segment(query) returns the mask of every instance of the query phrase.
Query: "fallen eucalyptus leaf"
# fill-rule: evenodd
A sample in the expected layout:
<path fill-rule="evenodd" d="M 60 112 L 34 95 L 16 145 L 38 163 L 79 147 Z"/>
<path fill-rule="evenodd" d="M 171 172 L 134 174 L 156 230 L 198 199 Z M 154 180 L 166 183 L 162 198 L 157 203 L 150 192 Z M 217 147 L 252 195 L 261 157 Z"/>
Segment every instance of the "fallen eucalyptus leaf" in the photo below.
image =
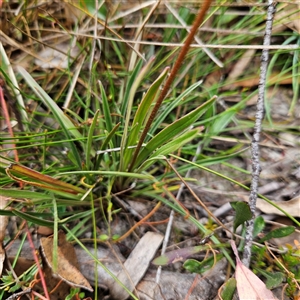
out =
<path fill-rule="evenodd" d="M 53 273 L 56 275 L 66 283 L 72 286 L 82 288 L 92 292 L 93 290 L 90 284 L 78 269 L 79 269 L 76 254 L 73 246 L 71 243 L 67 242 L 66 237 L 63 231 L 59 231 L 58 234 L 57 257 L 57 270 Z M 40 239 L 42 253 L 49 267 L 53 270 L 53 236 L 48 237 Z"/>
<path fill-rule="evenodd" d="M 233 250 L 236 257 L 236 269 L 235 276 L 237 284 L 237 289 L 240 300 L 247 300 L 251 299 L 262 300 L 273 300 L 277 299 L 270 290 L 267 289 L 265 284 L 249 269 L 243 265 L 238 255 L 238 252 L 235 244 L 233 240 L 231 240 L 231 245 Z"/>

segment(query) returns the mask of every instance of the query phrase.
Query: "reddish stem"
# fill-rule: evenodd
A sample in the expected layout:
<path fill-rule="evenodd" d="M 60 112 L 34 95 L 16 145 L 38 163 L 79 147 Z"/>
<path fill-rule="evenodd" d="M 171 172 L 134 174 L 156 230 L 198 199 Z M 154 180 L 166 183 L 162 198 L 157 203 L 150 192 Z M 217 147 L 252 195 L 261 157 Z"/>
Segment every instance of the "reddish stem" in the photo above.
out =
<path fill-rule="evenodd" d="M 31 250 L 32 248 L 32 254 L 33 252 L 34 259 L 37 265 L 38 270 L 41 280 L 42 286 L 44 290 L 47 300 L 50 300 L 50 297 L 48 292 L 47 287 L 43 273 L 41 267 L 39 260 L 37 256 L 34 244 L 28 227 L 27 223 L 26 221 L 25 227 L 27 232 L 27 236 L 29 243 Z"/>
<path fill-rule="evenodd" d="M 5 118 L 8 130 L 9 133 L 13 140 L 14 136 L 14 134 L 11 126 L 10 119 L 10 118 L 7 107 L 6 102 L 4 98 L 4 93 L 2 88 L 0 84 L 0 100 L 3 111 L 4 117 Z M 17 162 L 19 161 L 18 156 L 18 155 L 15 144 L 16 143 L 12 143 L 13 147 L 14 147 L 13 152 L 14 150 L 15 161 Z"/>

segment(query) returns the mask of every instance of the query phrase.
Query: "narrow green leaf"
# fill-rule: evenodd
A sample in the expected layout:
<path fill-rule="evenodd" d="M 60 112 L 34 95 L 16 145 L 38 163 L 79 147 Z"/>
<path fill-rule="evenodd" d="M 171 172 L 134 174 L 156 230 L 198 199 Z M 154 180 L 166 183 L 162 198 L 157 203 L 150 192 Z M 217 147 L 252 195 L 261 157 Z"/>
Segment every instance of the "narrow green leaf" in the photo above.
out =
<path fill-rule="evenodd" d="M 51 200 L 52 198 L 51 196 L 43 193 L 27 191 L 22 190 L 8 189 L 0 188 L 0 195 L 7 197 L 10 197 L 16 199 L 30 199 L 30 200 L 34 199 L 47 200 Z"/>
<path fill-rule="evenodd" d="M 105 176 L 125 177 L 129 177 L 141 179 L 152 179 L 153 181 L 154 177 L 152 175 L 148 174 L 133 173 L 127 172 L 108 171 L 74 171 L 70 172 L 63 172 L 59 174 L 62 175 L 79 174 L 84 175 L 91 174 L 95 174 Z"/>
<path fill-rule="evenodd" d="M 181 147 L 196 137 L 199 132 L 199 129 L 194 129 L 189 131 L 188 131 L 177 137 L 173 140 L 167 143 L 156 150 L 150 157 L 151 158 L 154 156 L 162 155 L 166 155 L 172 153 L 176 151 Z"/>
<path fill-rule="evenodd" d="M 32 211 L 27 213 L 31 215 L 31 216 L 36 217 L 41 219 L 52 218 L 53 216 L 53 214 L 52 213 L 32 212 Z M 4 215 L 13 216 L 15 215 L 12 211 L 4 210 L 0 210 L 0 215 Z M 69 212 L 68 212 L 69 214 L 71 213 Z M 51 205 L 52 207 L 52 204 Z"/>
<path fill-rule="evenodd" d="M 292 99 L 289 111 L 289 115 L 293 115 L 295 112 L 294 110 L 297 103 L 298 100 L 299 102 L 300 86 L 299 82 L 300 76 L 300 64 L 299 51 L 294 51 L 293 58 L 292 77 L 293 95 L 293 99 Z M 297 44 L 300 50 L 300 37 L 298 34 L 297 43 Z"/>
<path fill-rule="evenodd" d="M 295 232 L 295 227 L 293 226 L 287 226 L 285 227 L 277 228 L 271 231 L 264 236 L 259 242 L 261 243 L 265 241 L 269 240 L 273 238 L 280 238 L 285 237 Z"/>
<path fill-rule="evenodd" d="M 164 105 L 164 109 L 159 112 L 159 113 L 152 124 L 150 129 L 149 132 L 149 136 L 153 136 L 157 130 L 158 128 L 166 118 L 183 100 L 187 98 L 187 96 L 191 94 L 194 90 L 200 86 L 202 82 L 202 80 L 195 83 L 189 87 L 175 99 L 171 101 L 168 105 Z"/>
<path fill-rule="evenodd" d="M 53 114 L 55 118 L 62 128 L 67 138 L 71 140 L 70 134 L 74 136 L 76 139 L 80 140 L 83 138 L 79 131 L 75 127 L 71 121 L 63 112 L 55 102 L 49 96 L 37 83 L 25 69 L 19 66 L 18 70 L 28 84 L 45 105 L 50 109 Z M 70 141 L 69 144 L 73 154 L 76 159 L 78 169 L 81 169 L 81 159 L 75 144 Z"/>
<path fill-rule="evenodd" d="M 210 125 L 209 132 L 212 135 L 218 136 L 223 130 L 231 121 L 232 119 L 235 115 L 238 109 L 233 107 L 225 111 L 218 115 L 214 122 Z"/>
<path fill-rule="evenodd" d="M 141 82 L 149 71 L 154 61 L 154 57 L 152 57 L 139 73 L 135 72 L 140 69 L 138 69 L 139 63 L 135 69 L 129 81 L 131 85 L 128 84 L 126 88 L 125 97 L 124 101 L 127 103 L 126 107 L 126 111 L 123 112 L 125 116 L 125 120 L 123 133 L 121 142 L 119 171 L 124 171 L 128 168 L 127 167 L 124 163 L 124 152 L 126 152 L 126 146 L 128 137 L 129 125 L 131 120 L 132 114 L 132 109 L 133 103 L 137 88 L 138 88 Z"/>
<path fill-rule="evenodd" d="M 165 69 L 162 73 L 150 87 L 140 103 L 134 117 L 134 119 L 132 124 L 132 128 L 130 132 L 126 146 L 126 150 L 124 150 L 124 169 L 128 166 L 131 160 L 133 151 L 135 151 L 131 148 L 127 148 L 128 146 L 132 146 L 137 144 L 141 133 L 141 128 L 144 126 L 148 119 L 150 114 L 150 108 L 151 104 L 155 102 L 160 91 L 160 87 L 162 83 L 166 77 L 168 73 L 169 68 L 165 68 Z"/>
<path fill-rule="evenodd" d="M 151 155 L 145 162 L 145 163 L 141 165 L 138 169 L 139 172 L 146 170 L 152 165 L 153 165 L 155 156 L 158 160 L 159 159 L 165 155 L 167 155 L 176 151 L 184 145 L 195 138 L 197 135 L 199 131 L 198 129 L 194 129 L 183 134 L 171 141 L 159 148 L 153 153 Z"/>
<path fill-rule="evenodd" d="M 113 121 L 112 123 L 111 113 L 108 101 L 108 99 L 105 92 L 104 88 L 101 82 L 99 81 L 100 90 L 101 94 L 102 104 L 104 116 L 105 121 L 105 125 L 106 129 L 108 132 L 112 131 L 113 127 Z"/>
<path fill-rule="evenodd" d="M 87 144 L 85 148 L 86 152 L 86 169 L 89 170 L 90 170 L 91 163 L 92 153 L 96 153 L 92 149 L 93 136 L 94 132 L 98 119 L 99 114 L 99 110 L 97 110 L 93 118 L 93 120 L 88 133 Z"/>
<path fill-rule="evenodd" d="M 150 114 L 149 111 L 151 104 L 154 103 L 158 96 L 160 91 L 160 87 L 167 75 L 169 70 L 169 68 L 165 68 L 163 72 L 160 75 L 152 84 L 144 96 L 140 104 L 139 105 L 135 115 L 134 118 L 132 125 L 132 129 L 128 138 L 128 144 L 126 145 L 131 146 L 137 144 L 139 136 L 141 133 L 140 131 L 142 127 L 147 121 Z"/>
<path fill-rule="evenodd" d="M 126 85 L 125 94 L 124 92 L 124 97 L 122 100 L 121 107 L 121 111 L 120 111 L 122 116 L 125 116 L 128 109 L 128 107 L 130 99 L 136 92 L 138 85 L 142 79 L 140 75 L 140 72 L 143 65 L 143 61 L 141 60 L 139 60 L 139 61 L 129 77 L 128 81 Z M 152 65 L 153 60 L 152 58 L 151 63 Z M 134 94 L 133 95 L 129 95 L 132 94 Z"/>
<path fill-rule="evenodd" d="M 8 210 L 6 210 L 0 209 L 0 215 L 3 216 L 14 216 L 13 212 L 12 212 Z"/>
<path fill-rule="evenodd" d="M 58 222 L 59 222 L 57 206 L 55 195 L 52 192 L 52 208 L 54 221 L 53 232 L 53 240 L 52 259 L 52 265 L 53 273 L 57 273 L 58 263 Z"/>
<path fill-rule="evenodd" d="M 42 226 L 50 227 L 53 228 L 54 224 L 54 222 L 52 221 L 47 221 L 47 220 L 36 217 L 33 216 L 28 213 L 25 213 L 18 210 L 13 209 L 12 211 L 14 215 L 15 215 L 23 219 L 33 223 L 34 224 Z"/>
<path fill-rule="evenodd" d="M 105 153 L 104 150 L 106 150 L 111 140 L 117 131 L 120 125 L 120 123 L 119 123 L 115 125 L 111 131 L 110 131 L 105 139 L 102 144 L 100 150 L 97 151 L 98 156 L 95 168 L 95 170 L 99 169 L 104 153 Z"/>
<path fill-rule="evenodd" d="M 196 109 L 192 111 L 183 117 L 177 120 L 165 128 L 150 140 L 138 156 L 135 164 L 135 168 L 141 164 L 151 153 L 164 144 L 172 139 L 177 135 L 181 133 L 193 124 L 205 111 L 215 100 L 215 97 L 206 102 Z"/>
<path fill-rule="evenodd" d="M 82 212 L 74 214 L 73 214 L 70 216 L 63 219 L 61 219 L 59 223 L 62 224 L 68 223 L 68 222 L 76 220 L 78 221 L 79 220 L 82 218 L 89 217 L 93 214 L 93 210 L 92 209 L 88 210 L 86 210 Z M 97 209 L 98 208 L 94 209 L 94 212 L 95 211 L 99 210 Z"/>
<path fill-rule="evenodd" d="M 13 93 L 17 100 L 17 102 L 20 108 L 20 112 L 25 130 L 28 131 L 28 117 L 23 98 L 17 81 L 13 67 L 7 55 L 2 43 L 0 43 L 0 52 L 1 58 L 0 56 L 1 65 L 0 69 L 2 74 L 5 78 L 5 79 L 8 84 L 11 83 L 10 86 L 13 92 Z"/>

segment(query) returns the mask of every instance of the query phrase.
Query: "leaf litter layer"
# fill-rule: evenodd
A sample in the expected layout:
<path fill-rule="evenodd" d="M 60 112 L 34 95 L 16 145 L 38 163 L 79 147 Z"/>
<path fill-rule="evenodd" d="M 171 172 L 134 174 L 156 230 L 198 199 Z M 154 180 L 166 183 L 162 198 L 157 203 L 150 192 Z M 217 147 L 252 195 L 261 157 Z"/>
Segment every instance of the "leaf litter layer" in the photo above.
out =
<path fill-rule="evenodd" d="M 253 3 L 212 3 L 203 25 L 198 32 L 175 79 L 138 150 L 138 144 L 150 114 L 169 75 L 167 67 L 174 66 L 199 8 L 193 1 L 180 6 L 177 2 L 113 2 L 104 4 L 87 2 L 49 2 L 37 5 L 34 1 L 2 3 L 1 18 L 1 74 L 4 80 L 2 87 L 5 103 L 1 105 L 1 159 L 2 217 L 11 216 L 9 231 L 2 227 L 4 242 L 7 249 L 19 248 L 33 259 L 28 243 L 20 244 L 33 229 L 42 235 L 44 226 L 50 229 L 53 260 L 62 263 L 60 252 L 60 228 L 65 231 L 68 240 L 74 243 L 82 273 L 94 289 L 93 299 L 102 299 L 105 293 L 114 294 L 123 266 L 118 262 L 103 272 L 107 265 L 96 264 L 98 257 L 107 257 L 106 247 L 113 256 L 108 259 L 125 261 L 135 248 L 148 251 L 138 243 L 148 230 L 164 236 L 168 219 L 173 220 L 170 238 L 162 245 L 166 252 L 162 257 L 168 262 L 159 277 L 150 261 L 141 262 L 148 271 L 137 286 L 129 286 L 122 279 L 124 298 L 131 291 L 140 299 L 148 299 L 149 291 L 154 291 L 152 298 L 160 300 L 161 295 L 183 298 L 199 294 L 205 299 L 215 297 L 217 289 L 225 282 L 229 282 L 225 272 L 227 263 L 234 265 L 228 242 L 238 216 L 241 223 L 235 233 L 236 243 L 243 249 L 243 220 L 228 202 L 247 202 L 251 178 L 250 145 L 252 138 L 262 45 L 265 26 L 266 5 Z M 251 269 L 263 279 L 269 289 L 274 288 L 296 298 L 299 278 L 299 229 L 293 230 L 299 222 L 299 36 L 299 9 L 296 3 L 279 2 L 274 20 L 267 80 L 265 114 L 262 126 L 261 151 L 261 173 Z M 41 265 L 29 263 L 26 270 L 17 270 L 22 276 L 22 286 L 10 273 L 2 275 L 2 294 L 9 288 L 8 296 L 31 287 L 34 293 L 55 299 L 84 298 L 85 287 L 75 282 L 72 289 L 62 288 L 52 293 L 46 280 L 44 286 L 35 282 L 33 277 L 39 269 L 39 277 L 50 276 L 44 269 L 47 264 L 44 257 Z M 21 167 L 16 175 L 7 166 L 14 161 L 39 173 L 37 178 Z M 282 211 L 267 207 L 264 196 L 278 204 Z M 187 283 L 170 291 L 167 287 L 178 282 Z M 160 238 L 153 250 L 157 257 Z M 156 290 L 155 278 L 159 279 L 160 289 Z M 60 188 L 67 186 L 76 194 Z M 248 207 L 240 204 L 242 214 Z M 62 279 L 69 288 L 70 279 Z M 267 235 L 267 244 L 263 243 L 263 235 Z M 197 273 L 207 272 L 203 279 Z M 283 211 L 290 217 L 282 219 Z M 278 281 L 269 282 L 273 275 Z M 40 235 L 34 245 L 39 246 Z M 204 241 L 205 247 L 197 246 Z M 214 289 L 207 287 L 213 282 Z"/>

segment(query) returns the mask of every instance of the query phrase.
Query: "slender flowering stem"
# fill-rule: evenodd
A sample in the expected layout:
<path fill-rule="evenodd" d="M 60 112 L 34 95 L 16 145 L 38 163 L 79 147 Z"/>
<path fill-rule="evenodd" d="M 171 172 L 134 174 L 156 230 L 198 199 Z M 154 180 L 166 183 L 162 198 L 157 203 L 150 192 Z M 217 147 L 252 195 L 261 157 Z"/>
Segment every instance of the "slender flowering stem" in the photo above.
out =
<path fill-rule="evenodd" d="M 256 112 L 255 124 L 252 143 L 251 147 L 252 153 L 252 177 L 250 195 L 249 200 L 249 204 L 252 214 L 252 219 L 248 222 L 246 231 L 245 240 L 245 244 L 242 261 L 245 266 L 249 267 L 251 258 L 251 248 L 253 239 L 254 217 L 255 219 L 256 204 L 258 189 L 259 176 L 261 171 L 260 162 L 259 157 L 260 159 L 259 143 L 263 117 L 264 117 L 264 103 L 266 83 L 266 78 L 269 56 L 269 51 L 266 47 L 262 50 L 260 72 L 260 77 L 258 91 L 258 98 Z M 273 0 L 268 0 L 268 4 L 266 26 L 264 39 L 263 44 L 265 46 L 269 46 L 271 38 L 273 21 L 275 10 L 275 5 Z"/>

